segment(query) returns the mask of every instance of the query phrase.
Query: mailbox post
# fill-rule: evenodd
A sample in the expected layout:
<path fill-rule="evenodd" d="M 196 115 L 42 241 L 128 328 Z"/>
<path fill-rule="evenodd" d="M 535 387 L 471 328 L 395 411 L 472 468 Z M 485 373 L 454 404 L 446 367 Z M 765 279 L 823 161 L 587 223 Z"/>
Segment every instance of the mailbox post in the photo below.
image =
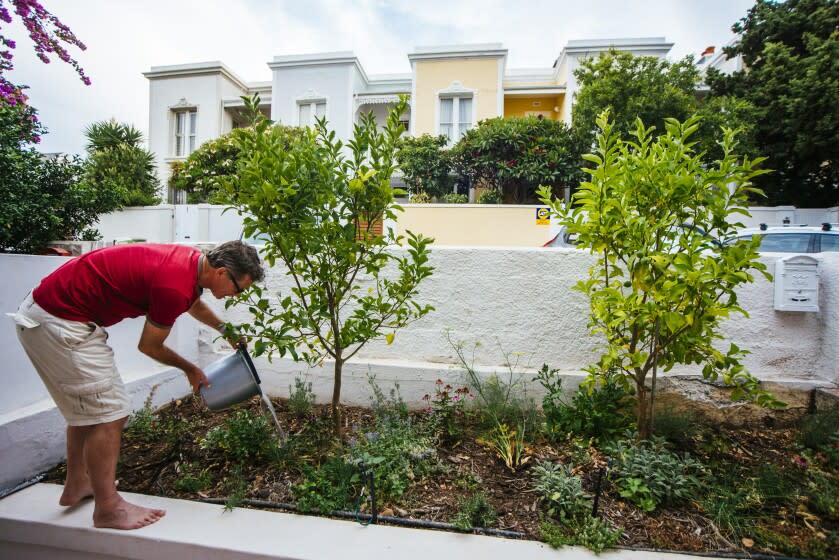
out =
<path fill-rule="evenodd" d="M 775 264 L 774 287 L 774 309 L 778 311 L 809 312 L 819 312 L 818 299 L 819 279 L 818 260 L 802 254 L 778 259 Z"/>

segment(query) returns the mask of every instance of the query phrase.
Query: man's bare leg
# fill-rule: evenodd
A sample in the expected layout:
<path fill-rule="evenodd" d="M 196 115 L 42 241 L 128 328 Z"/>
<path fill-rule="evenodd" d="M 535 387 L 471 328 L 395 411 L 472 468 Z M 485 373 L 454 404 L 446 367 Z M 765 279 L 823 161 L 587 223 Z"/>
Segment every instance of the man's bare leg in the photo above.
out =
<path fill-rule="evenodd" d="M 121 434 L 126 417 L 116 421 L 89 426 L 90 431 L 84 435 L 83 451 L 85 463 L 91 484 L 94 498 L 94 509 L 93 518 L 94 526 L 99 528 L 136 529 L 155 522 L 165 515 L 165 510 L 141 507 L 125 501 L 117 492 L 114 484 L 119 453 Z"/>
<path fill-rule="evenodd" d="M 58 503 L 63 506 L 73 506 L 83 499 L 93 496 L 93 490 L 84 461 L 84 443 L 86 435 L 91 432 L 91 426 L 67 426 L 67 449 L 66 478 L 63 493 Z"/>

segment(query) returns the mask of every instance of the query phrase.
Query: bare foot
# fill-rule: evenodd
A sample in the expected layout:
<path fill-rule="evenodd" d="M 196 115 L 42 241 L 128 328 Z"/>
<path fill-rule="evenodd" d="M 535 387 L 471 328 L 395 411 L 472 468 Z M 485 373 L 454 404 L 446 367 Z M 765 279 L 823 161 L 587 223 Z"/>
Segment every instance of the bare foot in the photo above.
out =
<path fill-rule="evenodd" d="M 92 486 L 88 477 L 86 475 L 83 480 L 74 483 L 69 480 L 65 482 L 64 489 L 59 501 L 60 506 L 73 506 L 77 504 L 81 501 L 87 498 L 93 497 Z M 114 487 L 118 486 L 120 480 L 114 480 Z"/>
<path fill-rule="evenodd" d="M 113 499 L 114 504 L 96 504 L 93 516 L 94 526 L 98 528 L 131 529 L 137 529 L 151 524 L 157 521 L 165 515 L 165 510 L 137 506 L 126 501 L 118 495 Z"/>
<path fill-rule="evenodd" d="M 85 499 L 93 496 L 92 486 L 88 478 L 85 476 L 83 480 L 75 482 L 67 481 L 65 483 L 63 492 L 58 503 L 62 506 L 73 506 Z"/>

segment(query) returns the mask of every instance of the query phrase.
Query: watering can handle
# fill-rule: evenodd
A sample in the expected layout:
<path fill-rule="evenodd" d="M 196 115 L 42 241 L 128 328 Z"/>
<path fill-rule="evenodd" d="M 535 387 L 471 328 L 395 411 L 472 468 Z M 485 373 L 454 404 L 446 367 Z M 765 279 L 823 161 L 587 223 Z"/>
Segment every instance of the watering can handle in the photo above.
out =
<path fill-rule="evenodd" d="M 250 370 L 257 384 L 261 384 L 261 381 L 247 349 L 246 345 L 244 343 L 240 343 L 237 350 L 245 359 L 247 366 Z"/>

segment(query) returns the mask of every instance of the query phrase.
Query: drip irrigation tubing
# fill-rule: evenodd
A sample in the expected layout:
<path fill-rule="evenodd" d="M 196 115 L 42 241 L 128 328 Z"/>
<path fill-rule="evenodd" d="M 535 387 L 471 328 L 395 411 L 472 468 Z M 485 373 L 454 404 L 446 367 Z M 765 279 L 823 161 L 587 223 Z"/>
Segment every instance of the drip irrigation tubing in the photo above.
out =
<path fill-rule="evenodd" d="M 714 558 L 726 558 L 748 560 L 803 560 L 800 558 L 760 553 L 737 552 L 721 551 L 702 551 L 694 552 L 643 547 L 623 546 L 614 546 L 613 549 L 662 553 L 683 554 L 691 556 Z"/>
<path fill-rule="evenodd" d="M 524 539 L 524 534 L 520 532 L 487 528 L 474 528 L 468 531 L 464 531 L 451 524 L 433 521 L 378 515 L 377 520 L 388 524 L 427 529 L 435 529 L 453 532 L 464 532 L 515 539 Z M 698 552 L 627 546 L 614 546 L 614 550 L 623 550 L 675 554 L 684 554 L 697 557 L 720 558 L 728 558 L 740 560 L 802 560 L 798 558 L 770 554 L 718 551 Z M 301 514 L 309 513 L 299 511 L 296 505 L 288 503 L 249 499 L 240 501 L 241 504 L 260 508 L 281 509 Z M 361 519 L 372 520 L 372 515 L 368 514 L 337 510 L 330 512 L 329 516 L 357 520 Z M 223 505 L 229 501 L 222 498 L 202 498 L 201 502 Z M 315 508 L 310 513 L 319 513 Z"/>
<path fill-rule="evenodd" d="M 465 532 L 514 539 L 520 539 L 524 537 L 523 533 L 505 530 L 488 528 L 473 528 L 468 531 L 464 531 L 448 523 L 391 516 L 377 515 L 376 521 L 388 524 L 427 529 L 436 529 L 454 532 Z M 262 508 L 281 509 L 299 513 L 309 513 L 299 511 L 296 505 L 288 503 L 264 501 L 260 500 L 246 499 L 239 502 L 242 504 Z M 338 510 L 329 512 L 329 516 L 356 520 L 363 519 L 368 521 L 373 519 L 372 514 L 359 513 Z M 224 505 L 229 501 L 222 498 L 204 498 L 199 501 L 208 503 Z M 317 514 L 317 509 L 311 511 Z"/>

